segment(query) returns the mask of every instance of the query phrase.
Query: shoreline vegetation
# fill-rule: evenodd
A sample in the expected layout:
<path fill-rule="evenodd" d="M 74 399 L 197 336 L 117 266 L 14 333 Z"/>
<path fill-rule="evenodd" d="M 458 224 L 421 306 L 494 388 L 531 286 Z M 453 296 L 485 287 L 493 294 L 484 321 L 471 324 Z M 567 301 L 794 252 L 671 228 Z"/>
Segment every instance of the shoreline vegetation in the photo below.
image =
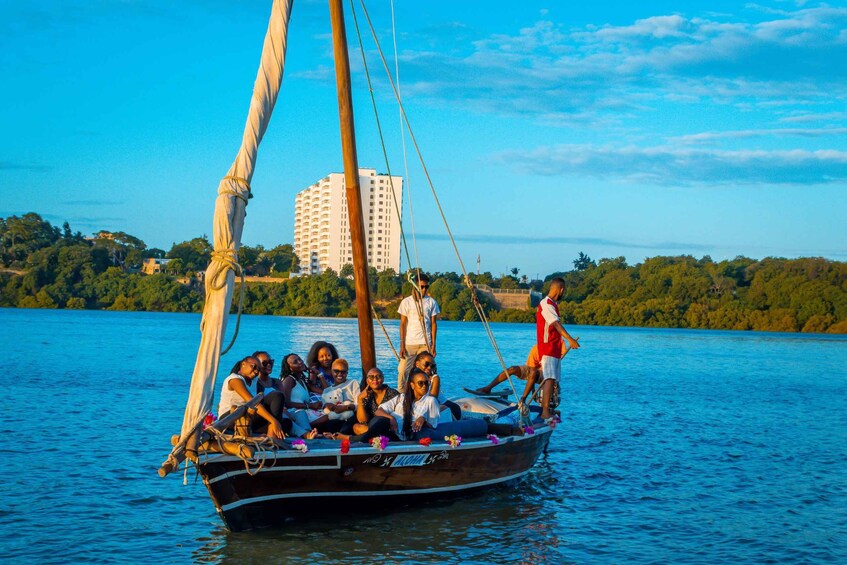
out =
<path fill-rule="evenodd" d="M 759 260 L 743 257 L 717 262 L 707 256 L 697 259 L 691 256 L 657 256 L 629 266 L 623 257 L 594 260 L 580 252 L 569 271 L 551 273 L 542 280 L 530 280 L 516 267 L 500 277 L 487 273 L 470 275 L 474 283 L 489 286 L 493 291 L 521 289 L 546 293 L 551 278 L 561 275 L 568 286 L 560 308 L 565 324 L 705 329 L 723 329 L 847 334 L 847 263 L 818 258 L 767 258 Z M 168 251 L 147 247 L 143 241 L 123 232 L 102 231 L 90 238 L 72 230 L 67 222 L 59 229 L 35 213 L 0 218 L 0 307 L 90 309 L 135 311 L 202 312 L 204 293 L 202 276 L 213 250 L 206 236 L 175 244 Z M 239 260 L 247 277 L 242 313 L 330 317 L 356 317 L 352 266 L 346 264 L 338 274 L 330 270 L 319 275 L 289 277 L 289 272 L 298 262 L 289 243 L 272 248 L 241 246 Z M 441 304 L 443 320 L 476 320 L 470 292 L 456 273 L 431 273 L 430 294 Z M 375 310 L 381 318 L 396 318 L 399 301 L 412 290 L 409 284 L 391 269 L 380 272 L 370 269 L 370 281 Z M 489 293 L 477 292 L 492 322 L 534 322 L 534 308 L 528 307 L 499 309 Z M 145 275 L 142 264 L 157 258 L 161 272 Z M 237 309 L 238 289 L 232 305 Z"/>

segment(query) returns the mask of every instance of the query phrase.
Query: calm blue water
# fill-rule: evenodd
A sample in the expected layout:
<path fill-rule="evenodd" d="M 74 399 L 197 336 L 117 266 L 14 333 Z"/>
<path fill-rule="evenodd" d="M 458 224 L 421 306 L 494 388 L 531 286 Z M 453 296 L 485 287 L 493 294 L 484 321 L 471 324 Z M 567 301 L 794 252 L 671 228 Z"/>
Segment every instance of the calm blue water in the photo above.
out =
<path fill-rule="evenodd" d="M 199 315 L 0 309 L 1 433 L 0 556 L 16 562 L 317 562 L 394 563 L 398 562 L 539 563 L 584 562 L 847 562 L 847 338 L 834 336 L 583 327 L 572 328 L 584 347 L 564 358 L 563 423 L 553 436 L 550 452 L 517 488 L 499 488 L 480 496 L 377 516 L 334 519 L 330 508 L 323 523 L 295 523 L 283 530 L 234 535 L 223 530 L 201 481 L 183 487 L 181 474 L 160 479 L 155 472 L 170 450 L 169 437 L 179 429 L 198 340 Z M 225 368 L 256 348 L 269 349 L 277 360 L 289 350 L 305 354 L 314 339 L 332 340 L 344 356 L 354 359 L 357 340 L 354 321 L 246 316 L 234 351 L 221 361 Z M 499 367 L 480 325 L 446 322 L 439 327 L 439 368 L 449 392 L 486 383 Z M 520 363 L 534 340 L 533 326 L 497 324 L 494 330 L 509 363 Z M 378 356 L 388 375 L 394 372 L 389 350 L 378 333 Z"/>

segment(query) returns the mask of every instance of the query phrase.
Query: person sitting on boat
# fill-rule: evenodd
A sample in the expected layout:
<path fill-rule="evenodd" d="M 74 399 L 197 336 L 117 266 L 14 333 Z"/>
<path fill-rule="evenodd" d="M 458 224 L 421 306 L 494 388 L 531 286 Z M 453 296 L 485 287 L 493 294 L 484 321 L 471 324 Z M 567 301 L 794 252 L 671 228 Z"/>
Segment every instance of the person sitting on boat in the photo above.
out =
<path fill-rule="evenodd" d="M 413 366 L 410 362 L 418 354 L 427 350 L 434 358 L 436 354 L 437 319 L 440 314 L 440 308 L 435 299 L 428 295 L 430 280 L 428 276 L 421 273 L 416 278 L 420 291 L 413 289 L 412 294 L 402 300 L 398 308 L 398 312 L 400 316 L 400 360 L 398 366 L 398 390 L 404 390 L 406 379 Z"/>
<path fill-rule="evenodd" d="M 449 416 L 447 412 L 441 420 L 448 421 L 461 419 L 461 408 L 454 402 L 448 400 L 441 387 L 440 378 L 437 373 L 437 369 L 434 358 L 429 352 L 424 351 L 418 354 L 414 360 L 414 367 L 424 372 L 430 378 L 430 387 L 429 394 L 437 399 L 441 409 L 445 411 L 449 409 Z"/>
<path fill-rule="evenodd" d="M 474 390 L 466 389 L 473 394 L 481 396 L 490 396 L 494 388 L 499 384 L 503 382 L 510 376 L 514 376 L 526 382 L 523 394 L 521 398 L 521 403 L 524 403 L 526 399 L 533 391 L 535 385 L 541 383 L 541 365 L 537 345 L 533 345 L 529 353 L 525 364 L 512 366 L 508 367 L 506 371 L 499 373 L 488 385 Z M 567 344 L 563 341 L 561 358 L 568 353 L 568 349 Z"/>
<path fill-rule="evenodd" d="M 404 392 L 380 404 L 368 425 L 367 430 L 363 433 L 348 437 L 342 434 L 334 434 L 335 439 L 343 439 L 347 438 L 352 442 L 367 442 L 373 438 L 383 435 L 390 439 L 403 441 L 416 439 L 420 432 L 425 429 L 433 429 L 437 426 L 440 412 L 436 399 L 428 394 L 430 382 L 428 375 L 416 368 L 411 371 Z"/>
<path fill-rule="evenodd" d="M 251 355 L 258 360 L 260 364 L 260 374 L 256 382 L 257 392 L 274 391 L 278 391 L 281 383 L 279 379 L 273 378 L 271 376 L 274 364 L 274 361 L 266 351 L 256 351 Z"/>
<path fill-rule="evenodd" d="M 301 357 L 293 352 L 283 357 L 281 373 L 281 389 L 284 399 L 285 407 L 289 409 L 293 422 L 292 434 L 309 439 L 316 437 L 318 433 L 317 428 L 325 424 L 330 419 L 322 412 L 323 406 L 322 401 L 310 398 L 309 383 L 306 366 Z"/>
<path fill-rule="evenodd" d="M 236 363 L 230 374 L 223 382 L 218 410 L 220 418 L 252 400 L 254 395 L 250 388 L 253 382 L 260 373 L 260 363 L 254 356 L 248 356 Z M 254 432 L 265 434 L 269 437 L 282 440 L 291 429 L 292 421 L 284 417 L 284 399 L 282 393 L 272 391 L 264 394 L 260 403 L 255 406 L 255 412 L 247 414 Z"/>
<path fill-rule="evenodd" d="M 357 400 L 356 422 L 353 427 L 353 434 L 362 434 L 366 432 L 368 428 L 368 423 L 371 421 L 380 405 L 401 394 L 396 389 L 392 388 L 385 384 L 383 372 L 378 368 L 374 367 L 368 371 L 366 378 L 367 386 L 360 393 Z"/>
<path fill-rule="evenodd" d="M 323 413 L 328 417 L 329 421 L 325 427 L 329 431 L 352 431 L 353 417 L 357 408 L 357 399 L 360 394 L 360 386 L 357 379 L 348 379 L 349 365 L 345 359 L 336 359 L 332 365 L 334 383 L 322 392 L 322 400 L 324 404 Z"/>
<path fill-rule="evenodd" d="M 333 362 L 339 358 L 337 350 L 333 344 L 323 341 L 317 341 L 312 346 L 306 357 L 306 363 L 309 370 L 309 390 L 319 395 L 329 386 L 334 382 L 332 367 Z"/>
<path fill-rule="evenodd" d="M 440 409 L 436 400 L 429 392 L 431 381 L 429 375 L 420 369 L 415 368 L 410 372 L 405 390 L 402 394 L 380 405 L 376 412 L 376 417 L 388 418 L 389 430 L 401 440 L 408 440 L 417 439 L 416 434 L 427 428 L 434 429 L 438 424 Z"/>

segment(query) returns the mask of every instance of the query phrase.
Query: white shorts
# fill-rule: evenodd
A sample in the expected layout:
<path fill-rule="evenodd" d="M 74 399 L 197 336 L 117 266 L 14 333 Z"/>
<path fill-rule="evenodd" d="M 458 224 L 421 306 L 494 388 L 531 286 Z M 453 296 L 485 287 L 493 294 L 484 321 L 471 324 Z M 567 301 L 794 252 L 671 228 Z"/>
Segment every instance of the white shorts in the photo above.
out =
<path fill-rule="evenodd" d="M 561 361 L 560 357 L 543 356 L 541 359 L 542 382 L 546 380 L 551 379 L 558 383 L 560 381 Z"/>

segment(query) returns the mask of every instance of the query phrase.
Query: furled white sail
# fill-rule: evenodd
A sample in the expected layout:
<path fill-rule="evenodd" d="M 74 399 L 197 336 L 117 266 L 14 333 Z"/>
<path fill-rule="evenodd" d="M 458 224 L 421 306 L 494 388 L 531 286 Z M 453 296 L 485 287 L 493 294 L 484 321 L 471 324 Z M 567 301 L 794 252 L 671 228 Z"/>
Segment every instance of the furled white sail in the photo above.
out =
<path fill-rule="evenodd" d="M 232 298 L 237 267 L 237 253 L 240 246 L 247 202 L 250 195 L 250 184 L 254 171 L 258 147 L 269 123 L 281 84 L 287 44 L 287 32 L 293 0 L 274 0 L 248 116 L 240 149 L 230 169 L 219 185 L 213 222 L 214 252 L 205 277 L 206 297 L 201 326 L 202 334 L 181 431 L 183 438 L 194 430 L 212 406 L 222 345 Z"/>

